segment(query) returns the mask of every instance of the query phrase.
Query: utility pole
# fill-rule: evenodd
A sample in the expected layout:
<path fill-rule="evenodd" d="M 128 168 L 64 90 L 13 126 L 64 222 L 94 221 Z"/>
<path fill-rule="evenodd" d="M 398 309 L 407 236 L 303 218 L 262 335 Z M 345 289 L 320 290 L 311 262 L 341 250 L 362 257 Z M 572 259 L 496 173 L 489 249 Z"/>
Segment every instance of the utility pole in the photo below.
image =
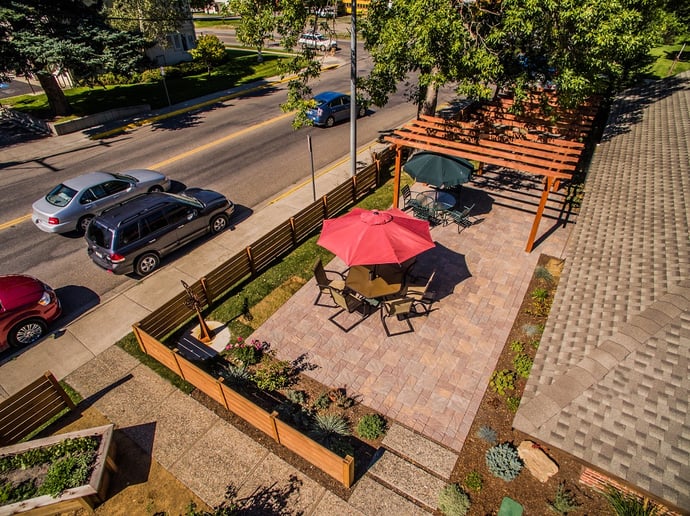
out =
<path fill-rule="evenodd" d="M 356 128 L 357 120 L 357 103 L 356 92 L 357 70 L 356 30 L 356 0 L 351 0 L 351 53 L 350 82 L 350 148 L 351 174 L 352 178 L 356 175 L 357 157 L 356 149 L 357 145 L 357 132 Z"/>

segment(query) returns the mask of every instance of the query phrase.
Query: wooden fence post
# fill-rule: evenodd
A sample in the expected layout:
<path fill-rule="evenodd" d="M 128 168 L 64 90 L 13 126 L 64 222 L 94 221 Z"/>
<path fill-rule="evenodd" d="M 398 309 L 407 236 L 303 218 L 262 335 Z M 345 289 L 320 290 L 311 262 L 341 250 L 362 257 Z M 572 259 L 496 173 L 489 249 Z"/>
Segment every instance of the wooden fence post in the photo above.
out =
<path fill-rule="evenodd" d="M 276 422 L 276 417 L 277 419 L 278 415 L 277 411 L 273 411 L 270 415 L 270 417 L 272 425 L 273 434 L 272 436 L 277 443 L 279 444 L 281 443 L 279 434 Z"/>
<path fill-rule="evenodd" d="M 343 460 L 343 483 L 346 488 L 350 488 L 350 487 L 354 481 L 354 459 L 351 455 L 347 455 Z"/>

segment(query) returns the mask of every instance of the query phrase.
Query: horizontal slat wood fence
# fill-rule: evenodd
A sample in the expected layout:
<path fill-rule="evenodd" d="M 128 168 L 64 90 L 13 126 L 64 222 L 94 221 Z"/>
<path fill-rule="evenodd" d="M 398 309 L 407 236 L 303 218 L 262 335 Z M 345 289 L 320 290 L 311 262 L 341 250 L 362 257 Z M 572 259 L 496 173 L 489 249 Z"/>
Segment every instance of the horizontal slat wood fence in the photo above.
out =
<path fill-rule="evenodd" d="M 278 419 L 276 413 L 268 413 L 224 384 L 222 379 L 216 379 L 161 342 L 167 336 L 189 322 L 196 313 L 185 305 L 186 293 L 181 292 L 133 326 L 141 350 L 228 409 L 345 485 L 349 488 L 354 480 L 354 459 L 349 456 L 342 458 Z M 390 148 L 375 156 L 373 163 L 311 204 L 300 211 L 190 286 L 205 305 L 209 305 L 245 280 L 261 273 L 320 230 L 324 219 L 337 216 L 382 183 L 381 168 L 389 165 L 395 160 L 395 150 Z"/>
<path fill-rule="evenodd" d="M 342 458 L 278 419 L 276 412 L 269 413 L 239 394 L 223 383 L 223 379 L 217 379 L 198 367 L 145 332 L 139 325 L 135 323 L 134 332 L 143 350 L 185 380 L 226 408 L 292 451 L 319 468 L 349 488 L 354 480 L 354 459 L 350 456 Z"/>
<path fill-rule="evenodd" d="M 75 408 L 74 404 L 51 372 L 48 372 L 15 394 L 0 403 L 0 446 L 5 446 L 17 443 L 65 410 L 71 410 Z"/>

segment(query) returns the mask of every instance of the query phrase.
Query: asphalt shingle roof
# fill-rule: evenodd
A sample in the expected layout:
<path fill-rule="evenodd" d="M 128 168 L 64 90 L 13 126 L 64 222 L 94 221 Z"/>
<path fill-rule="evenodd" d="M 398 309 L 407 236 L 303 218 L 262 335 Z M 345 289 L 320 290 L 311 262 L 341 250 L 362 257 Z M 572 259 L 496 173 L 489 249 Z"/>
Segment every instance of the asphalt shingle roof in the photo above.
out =
<path fill-rule="evenodd" d="M 535 362 L 513 426 L 684 510 L 690 510 L 690 281 L 690 175 L 690 72 L 624 92 L 614 103 L 602 140 L 594 153 L 586 181 L 584 202 L 566 253 L 568 257 Z"/>

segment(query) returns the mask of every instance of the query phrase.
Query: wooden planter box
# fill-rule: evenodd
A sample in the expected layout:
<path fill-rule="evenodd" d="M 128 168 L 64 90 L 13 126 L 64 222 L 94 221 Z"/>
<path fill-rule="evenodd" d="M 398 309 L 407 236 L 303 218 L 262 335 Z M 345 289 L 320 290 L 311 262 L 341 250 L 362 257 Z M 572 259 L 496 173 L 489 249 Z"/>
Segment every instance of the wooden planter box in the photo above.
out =
<path fill-rule="evenodd" d="M 45 495 L 7 505 L 0 506 L 0 516 L 12 515 L 17 513 L 36 515 L 52 515 L 67 511 L 85 508 L 91 512 L 95 505 L 104 501 L 107 493 L 110 475 L 117 470 L 115 463 L 115 444 L 112 438 L 114 425 L 109 425 L 98 427 L 57 435 L 0 448 L 0 457 L 20 453 L 29 450 L 51 445 L 70 438 L 85 437 L 100 437 L 100 442 L 93 471 L 89 483 L 82 486 L 64 491 L 59 497 L 55 498 Z"/>

